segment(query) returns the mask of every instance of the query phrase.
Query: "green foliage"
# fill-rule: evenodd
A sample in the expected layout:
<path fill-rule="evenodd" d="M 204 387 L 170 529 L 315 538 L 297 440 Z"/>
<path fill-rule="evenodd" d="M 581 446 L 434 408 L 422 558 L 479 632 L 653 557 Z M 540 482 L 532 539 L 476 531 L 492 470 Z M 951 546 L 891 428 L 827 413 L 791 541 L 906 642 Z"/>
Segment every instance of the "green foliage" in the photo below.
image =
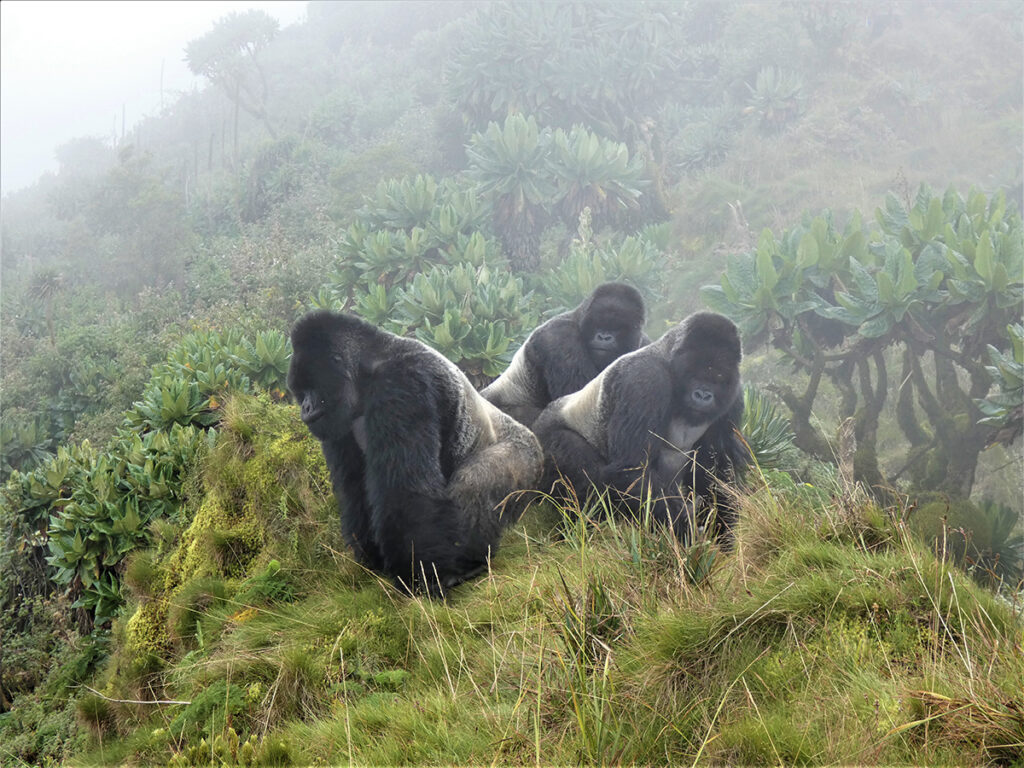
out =
<path fill-rule="evenodd" d="M 74 604 L 100 625 L 110 620 L 121 606 L 121 563 L 129 553 L 152 542 L 149 523 L 179 515 L 184 496 L 182 485 L 185 471 L 215 443 L 216 431 L 210 428 L 221 419 L 218 398 L 231 391 L 250 391 L 250 373 L 259 383 L 274 387 L 280 397 L 291 351 L 282 333 L 270 330 L 250 342 L 239 333 L 198 333 L 185 338 L 155 371 L 140 400 L 125 416 L 125 427 L 104 451 L 95 451 L 87 441 L 78 447 L 63 448 L 30 473 L 13 473 L 3 492 L 22 527 L 25 546 L 42 547 L 44 542 L 37 538 L 45 531 L 51 580 L 74 597 Z"/>
<path fill-rule="evenodd" d="M 975 190 L 965 199 L 951 189 L 941 198 L 922 186 L 912 205 L 904 205 L 891 193 L 877 215 L 879 231 L 870 230 L 855 213 L 840 234 L 829 213 L 806 220 L 777 239 L 766 229 L 753 252 L 730 256 L 719 286 L 704 287 L 702 294 L 709 306 L 734 318 L 752 343 L 767 339 L 810 378 L 804 394 L 784 386 L 783 399 L 793 412 L 798 443 L 827 461 L 829 450 L 808 419 L 822 375 L 828 377 L 843 395 L 842 416 L 854 416 L 858 444 L 854 475 L 874 486 L 884 483 L 875 454 L 877 423 L 890 386 L 885 349 L 896 345 L 903 353 L 899 398 L 899 424 L 910 445 L 907 464 L 916 489 L 945 489 L 958 495 L 970 494 L 978 454 L 995 433 L 975 403 L 989 388 L 990 376 L 984 364 L 990 345 L 1000 354 L 1008 345 L 1004 330 L 1015 318 L 1024 294 L 1024 245 L 1019 214 L 1008 210 L 1002 191 L 989 198 Z M 929 429 L 921 428 L 917 409 L 922 412 Z M 932 363 L 924 364 L 925 353 L 932 352 Z"/>
<path fill-rule="evenodd" d="M 567 128 L 576 123 L 583 123 L 624 142 L 637 138 L 642 120 L 653 115 L 659 105 L 690 85 L 688 80 L 694 73 L 689 36 L 693 29 L 693 9 L 673 3 L 654 3 L 640 7 L 607 2 L 552 3 L 535 6 L 496 4 L 481 9 L 460 34 L 446 72 L 446 92 L 475 128 L 515 112 L 531 113 L 544 123 Z"/>
<path fill-rule="evenodd" d="M 1020 530 L 1020 514 L 1008 507 L 985 499 L 977 504 L 967 500 L 938 499 L 924 503 L 911 517 L 909 524 L 940 557 L 947 557 L 966 569 L 979 582 L 992 585 L 1006 584 L 1011 591 L 1018 589 L 1024 579 L 1024 531 Z"/>
<path fill-rule="evenodd" d="M 601 283 L 609 281 L 627 282 L 640 290 L 648 302 L 662 294 L 665 255 L 658 243 L 661 234 L 659 228 L 649 228 L 638 235 L 594 242 L 589 208 L 585 208 L 579 218 L 577 236 L 570 245 L 569 254 L 551 273 L 544 275 L 542 288 L 554 311 L 562 311 L 575 307 Z"/>
<path fill-rule="evenodd" d="M 401 597 L 332 547 L 308 547 L 324 532 L 294 507 L 264 544 L 286 555 L 258 560 L 241 580 L 195 574 L 169 590 L 199 614 L 194 645 L 173 647 L 150 679 L 170 699 L 188 702 L 129 726 L 133 736 L 106 734 L 105 753 L 178 765 L 283 760 L 304 764 L 430 762 L 444 758 L 462 763 L 600 761 L 603 757 L 636 764 L 771 759 L 776 752 L 798 759 L 846 764 L 870 748 L 881 762 L 943 763 L 956 755 L 977 762 L 1000 759 L 1021 732 L 1012 705 L 1022 667 L 1014 646 L 1022 625 L 1013 608 L 919 547 L 885 511 L 840 493 L 835 486 L 779 483 L 782 473 L 768 473 L 767 484 L 746 501 L 734 554 L 701 540 L 683 546 L 669 533 L 609 519 L 555 532 L 534 518 L 525 519 L 526 531 L 509 533 L 487 576 L 461 587 L 444 603 Z M 281 478 L 294 493 L 306 479 L 268 433 L 246 437 L 242 419 L 264 418 L 305 450 L 294 409 L 243 396 L 234 400 L 236 431 L 223 431 L 214 466 L 205 469 L 202 506 L 253 483 L 240 480 L 249 470 Z M 247 601 L 289 571 L 302 577 L 292 594 Z M 957 702 L 920 729 L 921 705 L 941 706 L 943 699 Z M 285 541 L 317 555 L 298 565 Z M 229 516 L 243 515 L 247 501 L 234 498 Z M 112 664 L 124 666 L 127 649 L 119 643 Z M 127 699 L 114 676 L 108 695 Z M 175 546 L 186 551 L 198 538 L 186 535 Z M 208 600 L 214 578 L 225 599 Z M 139 738 L 166 728 L 173 738 Z M 336 526 L 325 504 L 321 524 Z M 480 721 L 498 723 L 499 740 Z M 963 706 L 976 714 L 966 719 L 953 713 Z M 316 494 L 331 496 L 327 483 Z"/>
<path fill-rule="evenodd" d="M 235 125 L 237 130 L 237 108 L 241 107 L 262 121 L 276 139 L 267 114 L 266 103 L 268 95 L 267 78 L 260 61 L 261 54 L 278 32 L 278 22 L 263 10 L 251 9 L 244 12 L 232 12 L 219 19 L 210 31 L 188 43 L 185 49 L 185 61 L 193 74 L 204 76 L 221 88 L 236 105 Z"/>
<path fill-rule="evenodd" d="M 253 383 L 269 392 L 283 392 L 286 386 L 287 373 L 290 365 L 291 355 L 290 344 L 286 335 L 277 329 L 256 334 L 254 342 L 245 337 L 241 341 L 241 350 L 232 354 L 232 360 Z M 241 385 L 230 388 L 235 391 L 245 391 Z"/>
<path fill-rule="evenodd" d="M 0 426 L 0 473 L 7 476 L 15 469 L 27 470 L 39 464 L 51 454 L 55 441 L 50 430 L 37 418 L 19 423 L 6 422 Z"/>
<path fill-rule="evenodd" d="M 205 428 L 216 422 L 218 416 L 212 411 L 210 399 L 202 396 L 199 382 L 164 376 L 152 380 L 143 394 L 143 399 L 137 402 L 127 416 L 126 423 L 130 427 L 141 430 L 159 430 L 168 429 L 173 425 L 186 426 L 192 424 Z M 224 372 L 223 368 L 209 372 L 218 378 L 217 374 Z"/>
<path fill-rule="evenodd" d="M 539 240 L 550 213 L 556 211 L 571 227 L 586 208 L 603 223 L 613 222 L 619 212 L 638 209 L 642 186 L 646 184 L 644 165 L 635 154 L 632 158 L 626 145 L 606 139 L 578 125 L 569 130 L 540 128 L 534 117 L 513 113 L 500 125 L 492 121 L 484 132 L 473 135 L 467 150 L 469 162 L 468 176 L 477 183 L 477 193 L 492 201 L 495 230 L 500 233 L 505 251 L 513 267 L 520 270 L 534 270 L 539 262 Z"/>
<path fill-rule="evenodd" d="M 437 182 L 430 176 L 418 175 L 413 179 L 407 178 L 382 181 L 378 184 L 375 197 L 364 211 L 363 218 L 372 229 L 391 229 L 409 231 L 414 228 L 425 229 L 430 222 L 436 206 L 437 190 Z"/>
<path fill-rule="evenodd" d="M 787 418 L 778 413 L 776 403 L 764 393 L 749 385 L 744 385 L 744 402 L 743 420 L 740 431 L 746 441 L 753 459 L 762 470 L 782 467 L 787 457 L 794 450 L 793 435 Z"/>
<path fill-rule="evenodd" d="M 1012 353 L 1004 353 L 992 345 L 986 346 L 990 363 L 985 368 L 992 380 L 1000 390 L 984 399 L 976 399 L 975 402 L 984 416 L 978 423 L 1000 427 L 994 439 L 1009 445 L 1019 438 L 1024 428 L 1024 325 L 1015 323 L 1007 326 L 1007 333 L 1012 345 Z"/>
<path fill-rule="evenodd" d="M 251 392 L 251 382 L 282 395 L 285 387 L 291 352 L 287 337 L 280 331 L 272 330 L 256 334 L 252 342 L 237 330 L 222 334 L 215 332 L 197 332 L 185 337 L 169 355 L 165 364 L 157 369 L 143 393 L 143 397 L 126 416 L 126 426 L 139 431 L 166 429 L 175 424 L 209 427 L 219 420 L 216 410 L 226 392 Z"/>
<path fill-rule="evenodd" d="M 513 113 L 506 118 L 502 126 L 492 122 L 483 133 L 474 134 L 466 150 L 470 164 L 469 177 L 478 184 L 478 194 L 492 201 L 495 228 L 500 234 L 506 254 L 515 269 L 522 271 L 535 269 L 539 262 L 539 238 L 555 187 L 547 166 L 551 136 L 550 131 L 540 129 L 534 118 Z"/>
<path fill-rule="evenodd" d="M 98 624 L 108 621 L 121 605 L 119 565 L 128 553 L 150 541 L 148 526 L 151 520 L 175 514 L 181 501 L 181 476 L 186 467 L 208 446 L 215 434 L 212 430 L 206 435 L 194 427 L 175 424 L 167 430 L 150 432 L 144 435 L 126 434 L 112 452 L 96 453 L 86 444 L 79 450 L 56 459 L 33 478 L 38 495 L 59 482 L 58 475 L 76 477 L 69 494 L 53 500 L 47 533 L 49 554 L 47 561 L 54 569 L 51 579 L 78 597 L 73 607 L 86 609 Z"/>
<path fill-rule="evenodd" d="M 252 222 L 262 219 L 279 206 L 301 187 L 303 172 L 310 165 L 309 150 L 293 137 L 286 137 L 265 144 L 255 151 L 247 165 L 244 186 L 244 197 L 241 203 L 240 214 L 243 221 Z"/>
<path fill-rule="evenodd" d="M 737 113 L 735 108 L 728 106 L 701 110 L 688 122 L 683 125 L 678 142 L 672 149 L 680 167 L 687 171 L 706 171 L 722 162 L 732 149 L 736 141 L 736 131 Z"/>
<path fill-rule="evenodd" d="M 415 332 L 417 338 L 433 347 L 464 369 L 472 377 L 496 377 L 512 358 L 508 350 L 514 334 L 522 328 L 530 328 L 536 319 L 530 312 L 529 294 L 524 294 L 522 279 L 509 273 L 484 266 L 475 268 L 468 264 L 460 264 L 453 267 L 436 267 L 415 277 L 406 288 L 400 291 L 396 303 L 396 320 L 405 330 Z"/>
<path fill-rule="evenodd" d="M 802 80 L 796 73 L 772 67 L 764 67 L 758 72 L 754 86 L 747 84 L 749 95 L 748 105 L 743 112 L 755 117 L 761 129 L 767 131 L 777 131 L 797 118 L 804 110 L 804 97 Z"/>
<path fill-rule="evenodd" d="M 563 218 L 569 225 L 575 225 L 584 208 L 590 208 L 592 214 L 602 221 L 614 221 L 617 211 L 637 208 L 643 183 L 644 165 L 636 155 L 631 157 L 626 145 L 605 139 L 576 124 L 569 132 L 559 129 L 552 134 L 549 160 L 557 191 L 555 196 Z"/>

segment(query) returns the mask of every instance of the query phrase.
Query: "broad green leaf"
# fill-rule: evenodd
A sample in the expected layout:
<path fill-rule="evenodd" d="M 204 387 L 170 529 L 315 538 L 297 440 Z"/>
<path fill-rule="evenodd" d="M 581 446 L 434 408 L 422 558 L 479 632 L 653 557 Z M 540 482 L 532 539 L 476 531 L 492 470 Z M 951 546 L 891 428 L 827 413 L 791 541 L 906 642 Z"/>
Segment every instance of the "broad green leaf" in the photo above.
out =
<path fill-rule="evenodd" d="M 993 250 L 991 238 L 988 233 L 984 233 L 979 239 L 975 253 L 973 264 L 976 272 L 983 279 L 987 286 L 991 287 L 993 275 Z"/>
<path fill-rule="evenodd" d="M 808 268 L 817 264 L 819 260 L 819 250 L 818 241 L 812 233 L 806 233 L 801 239 L 797 249 L 797 266 L 802 269 Z"/>

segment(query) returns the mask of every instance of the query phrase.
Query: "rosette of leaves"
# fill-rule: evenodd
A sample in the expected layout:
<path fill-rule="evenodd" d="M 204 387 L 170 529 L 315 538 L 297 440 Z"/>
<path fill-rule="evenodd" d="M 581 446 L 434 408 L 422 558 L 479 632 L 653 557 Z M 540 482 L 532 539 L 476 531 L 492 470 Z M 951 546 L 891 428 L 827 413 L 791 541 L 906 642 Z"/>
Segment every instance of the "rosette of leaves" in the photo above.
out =
<path fill-rule="evenodd" d="M 708 306 L 734 319 L 746 339 L 755 343 L 773 333 L 781 333 L 780 339 L 791 342 L 802 352 L 808 352 L 807 340 L 814 336 L 812 315 L 827 312 L 835 306 L 826 299 L 837 286 L 854 285 L 852 261 L 861 265 L 874 261 L 867 247 L 868 237 L 859 214 L 853 214 L 843 233 L 836 231 L 830 211 L 786 232 L 778 239 L 768 230 L 763 231 L 753 252 L 729 255 L 720 286 L 705 286 L 700 291 Z"/>
<path fill-rule="evenodd" d="M 702 110 L 684 125 L 677 140 L 673 144 L 671 151 L 680 168 L 687 171 L 702 171 L 710 169 L 724 160 L 734 145 L 738 112 L 732 105 Z"/>
<path fill-rule="evenodd" d="M 132 409 L 126 413 L 125 426 L 140 431 L 168 429 L 174 424 L 184 425 L 195 424 L 206 427 L 214 424 L 219 418 L 213 410 L 215 403 L 201 393 L 199 385 L 196 381 L 188 381 L 181 376 L 164 375 L 152 378 L 144 391 L 142 400 L 134 402 Z"/>
<path fill-rule="evenodd" d="M 584 208 L 590 208 L 594 228 L 615 220 L 616 214 L 622 211 L 638 209 L 641 189 L 644 185 L 644 164 L 638 156 L 631 158 L 625 144 L 603 138 L 577 124 L 569 132 L 557 128 L 552 137 L 548 162 L 556 186 L 555 197 L 557 210 L 568 227 L 575 226 Z"/>
<path fill-rule="evenodd" d="M 87 469 L 83 480 L 75 489 L 71 498 L 57 501 L 54 505 L 56 512 L 51 515 L 48 533 L 50 555 L 45 559 L 54 568 L 53 581 L 67 588 L 76 599 L 73 607 L 86 609 L 93 613 L 98 621 L 111 617 L 120 605 L 120 583 L 113 569 L 127 553 L 146 540 L 143 516 L 140 512 L 138 497 L 123 495 L 119 486 L 117 461 L 107 454 L 100 454 Z"/>
<path fill-rule="evenodd" d="M 494 225 L 513 268 L 519 271 L 535 271 L 539 261 L 540 236 L 555 189 L 548 162 L 551 137 L 550 131 L 540 129 L 535 119 L 515 113 L 508 116 L 501 127 L 492 121 L 484 132 L 473 135 L 467 150 L 469 165 L 467 176 L 477 183 L 477 193 L 491 201 Z"/>
<path fill-rule="evenodd" d="M 401 333 L 400 327 L 395 328 L 394 312 L 397 301 L 396 297 L 397 289 L 390 289 L 386 286 L 381 284 L 373 284 L 365 291 L 357 296 L 353 308 L 354 312 L 367 321 L 376 326 Z"/>
<path fill-rule="evenodd" d="M 291 358 L 291 348 L 287 335 L 277 330 L 257 333 L 254 341 L 243 338 L 237 352 L 231 355 L 231 359 L 250 381 L 268 391 L 282 393 L 286 386 L 286 380 Z M 245 391 L 238 387 L 231 387 L 236 391 Z"/>
<path fill-rule="evenodd" d="M 37 417 L 14 420 L 9 418 L 0 427 L 0 469 L 6 477 L 13 470 L 30 470 L 47 459 L 55 442 L 55 438 L 42 420 Z"/>
<path fill-rule="evenodd" d="M 645 235 L 630 235 L 617 242 L 594 244 L 589 224 L 589 209 L 585 209 L 581 217 L 577 236 L 570 247 L 570 253 L 555 270 L 543 277 L 543 286 L 552 311 L 562 311 L 576 306 L 600 284 L 609 281 L 625 282 L 637 288 L 648 301 L 660 295 L 664 255 L 659 247 Z"/>
<path fill-rule="evenodd" d="M 441 249 L 454 242 L 461 236 L 472 235 L 486 228 L 491 216 L 491 211 L 484 199 L 477 195 L 473 189 L 448 178 L 443 180 L 438 191 L 436 203 L 430 214 L 426 229 Z"/>
<path fill-rule="evenodd" d="M 940 199 L 922 184 L 912 206 L 906 207 L 892 194 L 887 195 L 884 208 L 877 211 L 879 227 L 913 253 L 924 266 L 942 274 L 945 280 L 938 285 L 943 303 L 949 307 L 966 307 L 971 309 L 958 324 L 960 331 L 969 334 L 985 334 L 1005 328 L 1005 323 L 994 322 L 989 309 L 1009 319 L 1024 300 L 1024 240 L 1021 235 L 1020 218 L 1016 212 L 1007 209 L 1005 193 L 1001 191 L 989 198 L 978 190 L 971 190 L 965 199 L 951 187 Z"/>
<path fill-rule="evenodd" d="M 244 349 L 245 339 L 241 332 L 233 329 L 222 333 L 214 331 L 193 333 L 183 338 L 169 354 L 163 369 L 164 373 L 198 383 L 201 395 L 219 395 L 228 390 L 249 392 L 251 383 L 245 372 L 240 368 L 236 355 Z"/>
<path fill-rule="evenodd" d="M 429 241 L 426 230 L 415 226 L 410 232 L 382 230 L 367 235 L 363 241 L 361 250 L 355 257 L 354 267 L 361 273 L 358 283 L 364 287 L 378 283 L 390 286 L 403 283 L 412 275 L 422 271 L 431 262 L 430 255 L 436 253 Z"/>
<path fill-rule="evenodd" d="M 431 175 L 418 175 L 413 178 L 390 179 L 379 182 L 374 196 L 368 199 L 367 203 L 360 212 L 360 216 L 369 228 L 375 230 L 389 229 L 409 232 L 415 227 L 426 228 L 432 217 L 437 199 L 438 185 Z"/>
<path fill-rule="evenodd" d="M 1024 325 L 1017 323 L 1006 326 L 1012 349 L 1005 353 L 991 345 L 986 346 L 990 364 L 986 369 L 999 391 L 975 402 L 984 416 L 978 423 L 998 427 L 992 441 L 1009 445 L 1019 438 L 1024 430 Z"/>
<path fill-rule="evenodd" d="M 48 516 L 51 506 L 61 498 L 69 498 L 74 487 L 79 483 L 84 467 L 88 467 L 96 453 L 87 440 L 80 445 L 63 445 L 58 447 L 56 453 L 48 455 L 36 468 L 29 472 L 13 472 L 3 488 L 3 502 L 23 520 L 32 538 L 23 543 L 28 546 L 42 546 L 45 542 L 44 534 L 48 523 Z"/>
<path fill-rule="evenodd" d="M 486 266 L 476 268 L 468 264 L 461 264 L 451 267 L 437 267 L 415 276 L 410 285 L 400 291 L 394 314 L 394 321 L 459 365 L 471 378 L 496 377 L 510 361 L 509 346 L 526 329 L 532 328 L 536 319 L 530 308 L 529 295 L 524 295 L 522 280 L 508 272 L 493 270 Z"/>
<path fill-rule="evenodd" d="M 470 235 L 458 234 L 445 247 L 445 262 L 452 264 L 466 264 L 477 268 L 485 265 L 496 266 L 507 263 L 502 255 L 500 245 L 492 238 L 486 236 L 480 232 L 474 232 Z"/>
<path fill-rule="evenodd" d="M 775 402 L 763 392 L 749 385 L 744 385 L 744 412 L 740 431 L 749 448 L 753 459 L 761 469 L 773 469 L 780 468 L 784 465 L 785 457 L 794 449 L 794 436 L 790 427 L 789 419 L 779 413 Z"/>
<path fill-rule="evenodd" d="M 778 131 L 803 113 L 805 99 L 802 80 L 798 74 L 773 67 L 764 67 L 758 71 L 754 85 L 746 84 L 749 92 L 748 106 L 744 109 L 744 113 L 755 117 L 763 131 Z"/>
<path fill-rule="evenodd" d="M 110 618 L 121 604 L 119 565 L 126 555 L 135 548 L 149 544 L 148 524 L 154 519 L 174 514 L 180 508 L 182 475 L 185 468 L 194 461 L 199 452 L 212 446 L 216 432 L 175 425 L 169 430 L 144 434 L 123 433 L 111 452 L 97 453 L 85 445 L 63 458 L 64 468 L 57 461 L 46 485 L 72 479 L 70 486 L 48 504 L 51 512 L 47 530 L 49 553 L 46 561 L 55 569 L 54 582 L 67 587 L 76 600 L 73 607 L 88 610 L 99 624 Z M 65 480 L 58 480 L 57 474 L 65 474 Z"/>
<path fill-rule="evenodd" d="M 327 310 L 339 312 L 345 310 L 347 306 L 347 301 L 341 294 L 337 287 L 333 285 L 324 285 L 319 288 L 316 293 L 311 295 L 307 301 L 307 305 L 314 310 Z"/>

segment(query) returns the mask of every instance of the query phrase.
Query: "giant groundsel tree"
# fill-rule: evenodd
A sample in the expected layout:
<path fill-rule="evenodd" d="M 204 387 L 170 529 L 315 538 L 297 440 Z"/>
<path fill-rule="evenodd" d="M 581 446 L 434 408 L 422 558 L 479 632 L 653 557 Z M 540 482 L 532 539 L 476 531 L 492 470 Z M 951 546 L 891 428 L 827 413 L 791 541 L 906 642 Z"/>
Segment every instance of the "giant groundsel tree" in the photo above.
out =
<path fill-rule="evenodd" d="M 971 191 L 966 198 L 951 189 L 939 197 L 923 186 L 913 201 L 901 201 L 891 193 L 877 215 L 877 227 L 868 227 L 856 213 L 840 232 L 828 211 L 777 237 L 765 230 L 754 251 L 732 256 L 720 284 L 702 289 L 707 304 L 737 320 L 749 340 L 768 342 L 803 374 L 802 389 L 783 383 L 776 388 L 792 414 L 798 445 L 826 460 L 832 456 L 826 438 L 812 420 L 812 406 L 821 404 L 821 383 L 828 379 L 840 394 L 840 418 L 853 417 L 857 447 L 854 459 L 855 477 L 877 488 L 905 478 L 914 489 L 945 491 L 958 496 L 970 495 L 980 452 L 997 439 L 1014 439 L 1019 431 L 1004 430 L 990 418 L 999 406 L 979 408 L 995 382 L 986 366 L 1012 347 L 1006 327 L 1019 319 L 1024 288 L 1024 246 L 1019 213 L 1008 209 L 1004 195 Z M 877 454 L 879 418 L 887 400 L 894 400 L 898 425 L 908 446 L 894 466 L 883 474 Z"/>

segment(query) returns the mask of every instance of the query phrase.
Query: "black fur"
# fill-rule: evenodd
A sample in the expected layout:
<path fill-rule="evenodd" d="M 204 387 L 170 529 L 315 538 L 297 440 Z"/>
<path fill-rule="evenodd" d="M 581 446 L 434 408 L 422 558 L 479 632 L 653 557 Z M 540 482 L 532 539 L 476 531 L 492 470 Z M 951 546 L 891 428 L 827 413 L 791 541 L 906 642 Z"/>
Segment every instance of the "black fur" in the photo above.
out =
<path fill-rule="evenodd" d="M 542 453 L 533 434 L 484 400 L 456 366 L 423 343 L 384 332 L 352 316 L 320 311 L 302 317 L 291 332 L 293 355 L 288 376 L 289 388 L 301 407 L 303 421 L 320 441 L 340 505 L 343 532 L 360 562 L 408 587 L 436 595 L 485 569 L 505 527 L 516 516 L 501 504 L 510 493 L 533 486 L 541 472 Z"/>
<path fill-rule="evenodd" d="M 643 332 L 645 309 L 642 297 L 633 287 L 620 283 L 604 283 L 596 288 L 586 300 L 573 310 L 550 319 L 534 330 L 517 352 L 507 370 L 481 393 L 485 398 L 525 425 L 530 426 L 542 410 L 553 400 L 579 390 L 619 356 L 632 351 L 649 342 Z"/>
<path fill-rule="evenodd" d="M 543 488 L 559 487 L 559 475 L 572 485 L 582 502 L 592 487 L 611 491 L 614 501 L 637 515 L 645 498 L 653 500 L 652 510 L 656 521 L 671 525 L 680 537 L 689 536 L 691 516 L 703 525 L 709 505 L 716 505 L 716 529 L 728 542 L 736 513 L 726 494 L 718 494 L 719 484 L 733 479 L 734 468 L 743 464 L 748 453 L 736 430 L 742 418 L 743 400 L 739 369 L 741 346 L 736 326 L 724 316 L 706 312 L 694 314 L 652 343 L 615 361 L 582 390 L 552 402 L 532 425 L 547 455 Z M 690 499 L 701 500 L 696 509 Z"/>

